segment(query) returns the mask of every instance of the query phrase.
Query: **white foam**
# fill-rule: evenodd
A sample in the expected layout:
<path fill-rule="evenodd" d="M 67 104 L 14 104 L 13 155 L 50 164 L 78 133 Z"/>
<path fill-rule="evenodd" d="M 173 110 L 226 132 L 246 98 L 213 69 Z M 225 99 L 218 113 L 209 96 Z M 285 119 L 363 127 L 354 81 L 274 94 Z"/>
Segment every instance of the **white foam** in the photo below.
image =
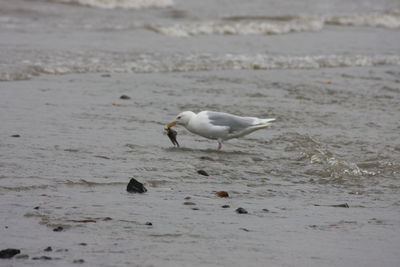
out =
<path fill-rule="evenodd" d="M 51 0 L 57 2 L 77 4 L 82 5 L 110 9 L 116 8 L 133 9 L 138 9 L 154 7 L 161 8 L 169 7 L 173 5 L 173 0 Z"/>
<path fill-rule="evenodd" d="M 325 19 L 325 23 L 328 24 L 338 25 L 345 26 L 362 26 L 377 27 L 396 28 L 400 28 L 400 17 L 395 15 L 395 13 L 381 14 L 360 14 L 342 15 L 329 17 Z"/>
<path fill-rule="evenodd" d="M 355 67 L 389 65 L 400 65 L 400 56 L 394 55 L 331 55 L 301 56 L 273 56 L 266 54 L 246 55 L 248 54 L 227 54 L 223 55 L 207 54 L 181 55 L 182 54 L 164 55 L 143 54 L 137 55 L 133 55 L 129 59 L 125 54 L 117 55 L 113 55 L 111 59 L 105 54 L 102 58 L 92 56 L 84 57 L 81 55 L 67 55 L 69 54 L 52 58 L 39 61 L 32 62 L 26 61 L 17 69 L 12 70 L 10 69 L 6 72 L 0 73 L 0 81 L 19 80 L 31 79 L 32 77 L 44 74 L 92 73 L 101 72 L 127 72 L 147 73 L 162 72 L 181 72 L 202 71 L 225 70 L 292 69 L 310 69 L 344 67 Z"/>
<path fill-rule="evenodd" d="M 239 35 L 262 34 L 283 34 L 291 32 L 301 32 L 318 31 L 322 29 L 323 25 L 323 21 L 320 19 L 297 19 L 295 20 L 281 22 L 275 21 L 258 21 L 236 22 L 205 22 L 181 24 L 177 24 L 169 26 L 150 26 L 149 29 L 166 35 L 184 37 L 196 35 L 209 35 L 213 34 L 220 35 Z"/>

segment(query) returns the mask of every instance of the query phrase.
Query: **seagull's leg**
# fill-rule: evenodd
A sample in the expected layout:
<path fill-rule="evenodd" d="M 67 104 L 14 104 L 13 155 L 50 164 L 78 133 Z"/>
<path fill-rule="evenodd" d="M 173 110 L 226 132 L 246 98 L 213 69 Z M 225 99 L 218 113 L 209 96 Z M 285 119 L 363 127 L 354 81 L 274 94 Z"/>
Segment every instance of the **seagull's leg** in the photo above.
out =
<path fill-rule="evenodd" d="M 222 147 L 222 140 L 220 139 L 218 139 L 218 146 L 217 151 L 220 151 Z"/>

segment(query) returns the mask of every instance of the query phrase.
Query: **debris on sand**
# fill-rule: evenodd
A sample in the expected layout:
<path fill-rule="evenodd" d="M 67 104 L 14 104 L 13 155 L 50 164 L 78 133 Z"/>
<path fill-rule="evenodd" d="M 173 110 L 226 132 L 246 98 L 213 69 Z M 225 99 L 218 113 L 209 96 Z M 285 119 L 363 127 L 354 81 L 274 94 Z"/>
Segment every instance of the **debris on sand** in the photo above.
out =
<path fill-rule="evenodd" d="M 209 176 L 209 175 L 206 171 L 202 170 L 198 170 L 197 173 L 204 176 Z"/>
<path fill-rule="evenodd" d="M 333 207 L 348 208 L 349 208 L 349 205 L 346 203 L 342 203 L 344 204 L 340 204 L 326 205 L 314 204 L 314 206 L 318 206 Z"/>
<path fill-rule="evenodd" d="M 147 192 L 147 190 L 142 183 L 138 182 L 136 179 L 132 178 L 131 179 L 127 186 L 127 191 L 131 193 L 142 193 Z"/>
<path fill-rule="evenodd" d="M 214 194 L 217 196 L 223 198 L 228 198 L 229 196 L 228 192 L 224 191 L 219 191 Z"/>
<path fill-rule="evenodd" d="M 15 255 L 20 253 L 20 250 L 18 249 L 9 248 L 7 249 L 1 250 L 0 253 L 0 258 L 3 259 L 8 259 L 14 257 Z"/>
<path fill-rule="evenodd" d="M 239 214 L 248 214 L 247 210 L 244 209 L 244 208 L 238 207 L 240 208 L 236 209 L 236 212 Z"/>
<path fill-rule="evenodd" d="M 127 95 L 122 95 L 121 94 L 120 99 L 127 100 L 131 99 L 131 97 Z"/>
<path fill-rule="evenodd" d="M 60 226 L 57 227 L 52 230 L 55 232 L 60 232 L 64 230 L 64 228 Z"/>

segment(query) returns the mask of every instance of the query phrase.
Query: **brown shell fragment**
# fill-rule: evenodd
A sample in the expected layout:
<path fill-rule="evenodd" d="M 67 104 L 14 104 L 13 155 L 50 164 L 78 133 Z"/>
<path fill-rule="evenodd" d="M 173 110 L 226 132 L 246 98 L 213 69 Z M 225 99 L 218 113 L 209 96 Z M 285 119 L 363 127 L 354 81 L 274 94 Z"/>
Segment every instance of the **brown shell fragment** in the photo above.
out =
<path fill-rule="evenodd" d="M 228 192 L 224 191 L 219 191 L 214 194 L 217 196 L 223 198 L 228 198 L 229 196 Z"/>

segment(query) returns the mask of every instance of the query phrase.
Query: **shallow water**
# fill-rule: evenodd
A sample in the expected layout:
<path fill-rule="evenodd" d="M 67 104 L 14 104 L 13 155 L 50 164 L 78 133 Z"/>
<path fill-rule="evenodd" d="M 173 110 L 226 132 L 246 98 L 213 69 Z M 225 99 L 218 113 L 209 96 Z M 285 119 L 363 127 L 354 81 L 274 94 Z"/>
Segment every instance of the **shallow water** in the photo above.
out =
<path fill-rule="evenodd" d="M 173 7 L 156 9 L 103 9 L 53 1 L 5 1 L 0 4 L 1 27 L 0 137 L 0 201 L 2 250 L 9 247 L 18 248 L 30 258 L 1 261 L 8 266 L 70 264 L 79 259 L 92 266 L 313 266 L 397 266 L 400 261 L 398 253 L 400 241 L 399 227 L 400 113 L 399 28 L 366 23 L 333 25 L 325 22 L 334 16 L 377 14 L 398 18 L 396 1 L 373 2 L 357 1 L 359 9 L 341 0 L 336 5 L 321 1 L 289 2 L 284 7 L 273 1 L 274 11 L 257 1 L 244 6 L 237 2 L 217 4 L 173 1 Z M 176 128 L 181 148 L 174 148 L 163 131 L 164 124 L 183 110 L 201 111 L 206 109 L 223 111 L 245 116 L 274 117 L 278 119 L 270 128 L 256 132 L 244 138 L 225 142 L 221 151 L 216 153 L 217 142 L 195 136 L 181 128 Z M 251 15 L 251 23 L 290 23 L 300 15 L 324 18 L 323 26 L 315 31 L 302 31 L 273 34 L 260 32 L 220 34 L 214 30 L 184 37 L 166 35 L 153 29 L 160 26 L 183 25 L 190 27 L 210 22 L 247 23 Z M 125 190 L 131 176 L 146 184 L 146 194 L 130 194 Z M 229 192 L 230 198 L 219 198 L 214 193 L 223 190 Z M 43 255 L 53 257 L 50 261 L 31 259 Z M 236 214 L 235 209 L 244 207 L 249 214 Z M 346 202 L 350 208 L 331 207 Z M 198 175 L 200 169 L 205 170 L 210 176 Z M 119 99 L 124 94 L 131 96 L 129 100 Z M 59 226 L 64 228 L 60 233 L 52 230 Z M 42 251 L 49 246 L 54 249 L 50 252 Z"/>

